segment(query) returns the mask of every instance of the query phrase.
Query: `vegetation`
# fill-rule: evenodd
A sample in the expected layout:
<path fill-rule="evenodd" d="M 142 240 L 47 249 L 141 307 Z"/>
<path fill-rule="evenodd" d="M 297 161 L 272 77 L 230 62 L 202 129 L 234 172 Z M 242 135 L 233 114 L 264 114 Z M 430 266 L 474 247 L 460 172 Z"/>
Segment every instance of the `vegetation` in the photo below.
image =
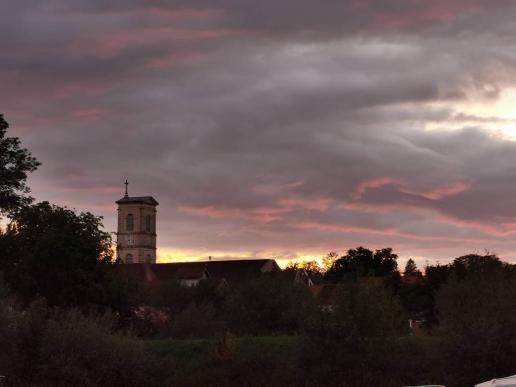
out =
<path fill-rule="evenodd" d="M 27 174 L 36 170 L 40 163 L 33 157 L 27 149 L 21 148 L 19 139 L 15 137 L 7 137 L 6 133 L 9 126 L 5 120 L 3 114 L 0 114 L 0 216 L 4 213 L 10 213 L 14 212 L 21 207 L 30 203 L 32 199 L 28 194 L 30 191 L 26 184 Z"/>
<path fill-rule="evenodd" d="M 290 265 L 284 273 L 265 274 L 234 285 L 207 279 L 191 289 L 172 281 L 156 289 L 145 289 L 119 276 L 112 252 L 110 236 L 102 230 L 102 220 L 90 213 L 80 213 L 45 202 L 32 204 L 26 184 L 27 173 L 36 169 L 38 163 L 16 138 L 6 137 L 7 124 L 0 115 L 0 213 L 8 216 L 10 223 L 0 235 L 0 375 L 5 375 L 6 386 L 221 386 L 397 386 L 426 383 L 441 383 L 451 387 L 468 387 L 480 381 L 515 373 L 513 360 L 516 356 L 516 266 L 502 262 L 493 254 L 461 256 L 448 265 L 428 266 L 422 271 L 409 259 L 402 276 L 398 269 L 397 256 L 390 247 L 374 251 L 363 247 L 350 249 L 343 257 L 332 251 L 324 260 L 321 268 L 316 261 Z M 323 304 L 303 284 L 293 284 L 291 275 L 302 271 L 318 284 L 324 284 L 337 292 Z M 408 319 L 421 320 L 428 334 L 423 337 L 409 336 Z"/>

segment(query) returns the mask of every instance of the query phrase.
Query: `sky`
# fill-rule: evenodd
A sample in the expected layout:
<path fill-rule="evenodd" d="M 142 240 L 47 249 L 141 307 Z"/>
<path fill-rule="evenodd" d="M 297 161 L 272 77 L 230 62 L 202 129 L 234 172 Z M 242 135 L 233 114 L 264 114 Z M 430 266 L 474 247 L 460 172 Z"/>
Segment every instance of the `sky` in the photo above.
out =
<path fill-rule="evenodd" d="M 0 109 L 11 126 L 8 134 L 19 137 L 43 165 L 28 180 L 35 198 L 103 216 L 106 230 L 116 231 L 116 201 L 123 196 L 125 179 L 129 180 L 130 196 L 150 195 L 158 199 L 158 250 L 160 262 L 213 258 L 277 258 L 284 264 L 291 259 L 309 259 L 359 246 L 375 249 L 390 246 L 403 260 L 413 256 L 419 264 L 445 262 L 467 253 L 494 252 L 507 261 L 516 261 L 516 4 L 511 0 L 281 0 L 187 0 L 165 1 L 123 0 L 19 0 L 0 2 Z"/>

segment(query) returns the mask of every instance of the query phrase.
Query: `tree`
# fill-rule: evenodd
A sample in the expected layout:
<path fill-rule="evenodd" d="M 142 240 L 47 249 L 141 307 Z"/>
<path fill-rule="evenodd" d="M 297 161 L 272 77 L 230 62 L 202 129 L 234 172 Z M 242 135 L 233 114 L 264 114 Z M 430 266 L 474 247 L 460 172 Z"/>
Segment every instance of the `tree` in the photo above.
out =
<path fill-rule="evenodd" d="M 397 273 L 397 260 L 398 256 L 394 254 L 391 248 L 383 248 L 374 252 L 363 247 L 348 250 L 347 254 L 334 262 L 333 266 L 326 272 L 326 278 L 333 282 L 337 282 L 369 276 L 378 277 L 384 277 L 391 276 Z"/>
<path fill-rule="evenodd" d="M 323 263 L 323 270 L 326 271 L 330 269 L 333 265 L 335 261 L 339 258 L 338 253 L 334 251 L 331 251 L 322 259 Z"/>
<path fill-rule="evenodd" d="M 30 191 L 26 184 L 27 174 L 36 170 L 40 164 L 31 154 L 27 149 L 21 147 L 20 140 L 16 137 L 6 137 L 6 133 L 9 125 L 5 120 L 3 114 L 0 114 L 0 215 L 3 213 L 11 213 L 21 207 L 30 203 L 32 199 L 28 194 Z"/>
<path fill-rule="evenodd" d="M 400 381 L 395 379 L 395 364 L 391 364 L 396 344 L 395 338 L 403 333 L 407 325 L 398 302 L 388 290 L 374 281 L 361 281 L 361 282 L 342 285 L 333 313 L 321 313 L 318 318 L 309 319 L 306 324 L 304 339 L 304 346 L 301 356 L 302 367 L 309 385 L 314 386 L 397 386 L 401 385 Z"/>
<path fill-rule="evenodd" d="M 116 332 L 116 319 L 109 313 L 96 316 L 86 316 L 77 309 L 60 309 L 48 308 L 42 300 L 37 300 L 24 309 L 20 309 L 18 305 L 8 302 L 0 302 L 0 336 L 2 347 L 0 354 L 0 374 L 5 376 L 5 386 L 51 386 L 55 387 L 66 386 L 107 386 L 111 387 L 122 386 L 147 386 L 170 385 L 156 376 L 160 371 L 154 358 L 147 350 L 144 342 L 122 332 Z"/>
<path fill-rule="evenodd" d="M 17 212 L 4 234 L 0 236 L 0 270 L 4 271 L 7 283 L 24 301 L 29 301 L 39 294 L 47 299 L 50 305 L 77 305 L 84 306 L 90 304 L 108 306 L 118 309 L 124 307 L 125 294 L 123 285 L 118 281 L 112 259 L 111 239 L 109 233 L 102 231 L 101 219 L 88 212 L 77 214 L 71 210 L 44 202 L 23 208 Z"/>
<path fill-rule="evenodd" d="M 462 280 L 471 275 L 480 275 L 488 272 L 511 269 L 494 254 L 486 253 L 485 255 L 473 254 L 469 254 L 455 259 L 450 265 L 450 271 L 453 277 L 458 280 Z"/>
<path fill-rule="evenodd" d="M 238 287 L 232 288 L 229 292 L 224 315 L 230 329 L 234 332 L 240 334 L 291 333 L 299 331 L 301 323 L 311 312 L 315 307 L 314 299 L 305 286 L 293 286 L 291 282 L 271 273 L 242 283 Z"/>
<path fill-rule="evenodd" d="M 516 330 L 516 277 L 502 268 L 494 269 L 492 267 L 488 270 L 482 270 L 469 273 L 465 278 L 453 278 L 441 288 L 436 297 L 436 306 L 439 318 L 440 332 L 444 341 L 444 347 L 441 353 L 446 354 L 447 373 L 456 385 L 472 385 L 479 381 L 490 379 L 513 373 L 516 354 L 516 338 L 514 334 Z"/>
<path fill-rule="evenodd" d="M 413 259 L 409 259 L 406 264 L 404 272 L 404 276 L 409 277 L 407 276 L 412 276 L 421 277 L 422 275 Z"/>

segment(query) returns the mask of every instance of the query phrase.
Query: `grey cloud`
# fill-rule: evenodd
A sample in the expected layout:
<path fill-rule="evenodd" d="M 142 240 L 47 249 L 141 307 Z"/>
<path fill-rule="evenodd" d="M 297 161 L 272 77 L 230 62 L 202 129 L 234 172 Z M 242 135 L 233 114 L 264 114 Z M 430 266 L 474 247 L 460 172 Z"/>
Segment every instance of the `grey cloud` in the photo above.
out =
<path fill-rule="evenodd" d="M 46 7 L 30 7 L 22 1 L 12 14 L 14 20 L 1 20 L 0 31 L 11 37 L 0 56 L 1 105 L 14 130 L 44 164 L 31 180 L 36 196 L 106 215 L 106 227 L 113 229 L 117 185 L 129 178 L 133 194 L 154 194 L 160 202 L 160 244 L 185 249 L 294 252 L 340 249 L 356 244 L 393 244 L 407 253 L 423 252 L 428 256 L 464 249 L 509 245 L 510 237 L 489 232 L 515 219 L 516 190 L 512 170 L 516 160 L 516 143 L 494 138 L 484 130 L 492 121 L 453 113 L 454 104 L 475 96 L 495 100 L 501 89 L 514 83 L 512 44 L 502 34 L 514 13 L 512 7 L 487 9 L 478 1 L 476 10 L 453 18 L 382 34 L 368 27 L 378 13 L 385 12 L 407 17 L 425 10 L 413 8 L 414 2 L 368 2 L 351 12 L 351 2 L 330 2 L 325 6 L 305 0 L 279 4 L 271 2 L 223 1 L 215 4 L 226 13 L 204 18 L 168 19 L 161 16 L 134 14 L 143 7 L 143 2 L 52 2 Z M 261 33 L 208 39 L 161 39 L 133 43 L 103 55 L 96 51 L 103 37 L 150 27 L 169 27 L 175 24 L 195 30 L 244 28 Z M 158 68 L 145 66 L 150 59 L 173 53 L 199 53 L 193 60 Z M 468 122 L 473 120 L 478 127 L 451 131 L 425 131 L 427 123 Z M 467 189 L 432 200 L 423 193 L 466 181 Z M 390 177 L 392 182 L 366 188 L 360 199 L 352 195 L 365 180 Z M 174 7 L 213 8 L 213 1 L 173 2 Z M 497 32 L 489 35 L 473 22 L 483 16 Z M 151 8 L 166 4 L 144 2 Z M 16 18 L 26 21 L 16 28 Z"/>

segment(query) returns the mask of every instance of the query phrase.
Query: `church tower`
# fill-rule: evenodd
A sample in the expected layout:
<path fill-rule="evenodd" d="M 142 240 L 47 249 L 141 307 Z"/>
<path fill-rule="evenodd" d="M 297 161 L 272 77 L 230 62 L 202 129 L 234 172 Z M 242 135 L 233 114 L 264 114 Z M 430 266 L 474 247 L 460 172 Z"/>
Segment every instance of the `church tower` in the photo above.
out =
<path fill-rule="evenodd" d="M 122 262 L 127 264 L 136 263 L 156 263 L 156 207 L 158 203 L 152 196 L 134 197 L 128 196 L 128 182 L 126 181 L 126 185 L 125 196 L 116 202 L 118 206 L 117 254 L 117 256 Z"/>

